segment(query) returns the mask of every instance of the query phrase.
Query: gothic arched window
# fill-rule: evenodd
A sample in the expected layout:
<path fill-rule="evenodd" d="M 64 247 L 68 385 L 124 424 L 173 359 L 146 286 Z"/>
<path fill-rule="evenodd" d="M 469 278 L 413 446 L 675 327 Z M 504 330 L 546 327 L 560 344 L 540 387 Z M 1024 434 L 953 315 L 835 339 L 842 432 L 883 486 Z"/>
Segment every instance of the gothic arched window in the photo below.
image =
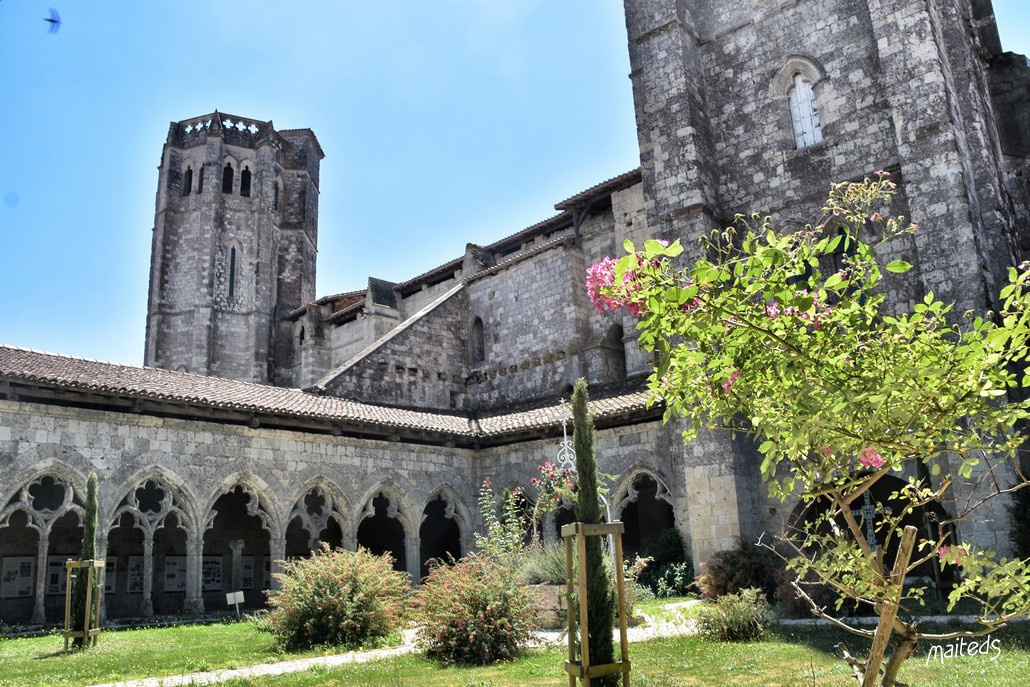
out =
<path fill-rule="evenodd" d="M 279 205 L 280 191 L 278 178 L 273 185 L 273 210 L 279 210 Z"/>
<path fill-rule="evenodd" d="M 192 188 L 192 184 L 193 172 L 191 167 L 188 167 L 183 176 L 182 187 L 182 196 L 188 196 L 191 192 Z"/>
<path fill-rule="evenodd" d="M 231 163 L 227 163 L 223 171 L 222 186 L 222 193 L 226 193 L 231 194 L 233 190 L 234 178 L 234 172 Z"/>
<path fill-rule="evenodd" d="M 198 194 L 203 193 L 204 181 L 204 165 L 202 164 L 199 169 L 197 191 Z"/>
<path fill-rule="evenodd" d="M 470 348 L 470 356 L 472 363 L 482 363 L 485 359 L 485 344 L 483 323 L 480 317 L 476 317 L 473 322 L 471 327 L 469 344 Z"/>
<path fill-rule="evenodd" d="M 793 78 L 793 85 L 788 92 L 789 103 L 796 146 L 800 150 L 821 143 L 823 139 L 820 124 L 816 100 L 812 85 L 799 71 Z"/>
<path fill-rule="evenodd" d="M 251 174 L 249 167 L 245 167 L 241 173 L 240 186 L 240 195 L 244 197 L 249 197 L 251 194 Z"/>

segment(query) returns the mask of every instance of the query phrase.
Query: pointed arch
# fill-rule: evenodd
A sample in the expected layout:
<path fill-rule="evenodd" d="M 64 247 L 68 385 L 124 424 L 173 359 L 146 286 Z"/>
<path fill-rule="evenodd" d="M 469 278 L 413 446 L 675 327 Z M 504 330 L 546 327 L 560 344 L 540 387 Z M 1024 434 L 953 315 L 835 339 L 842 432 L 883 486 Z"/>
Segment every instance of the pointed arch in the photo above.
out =
<path fill-rule="evenodd" d="M 638 466 L 627 472 L 612 495 L 612 515 L 624 523 L 624 544 L 627 551 L 634 551 L 645 555 L 653 552 L 659 545 L 662 534 L 676 525 L 673 500 L 666 483 L 659 473 L 645 466 Z"/>

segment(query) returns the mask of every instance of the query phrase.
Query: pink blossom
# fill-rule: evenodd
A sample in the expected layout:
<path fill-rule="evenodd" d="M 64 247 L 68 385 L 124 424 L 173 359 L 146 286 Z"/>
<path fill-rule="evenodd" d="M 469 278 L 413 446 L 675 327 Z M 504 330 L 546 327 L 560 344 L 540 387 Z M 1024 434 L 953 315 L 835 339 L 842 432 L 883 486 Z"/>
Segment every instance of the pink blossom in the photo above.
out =
<path fill-rule="evenodd" d="M 817 448 L 826 458 L 830 458 L 833 454 L 833 450 L 831 446 L 827 445 L 824 445 Z"/>
<path fill-rule="evenodd" d="M 599 262 L 586 269 L 586 283 L 587 293 L 597 312 L 602 315 L 606 310 L 615 311 L 625 306 L 632 316 L 640 316 L 646 312 L 646 306 L 642 301 L 633 298 L 633 294 L 639 290 L 639 285 L 635 284 L 636 274 L 633 270 L 627 270 L 623 276 L 622 290 L 624 297 L 612 297 L 603 293 L 603 288 L 615 286 L 615 269 L 618 261 L 610 257 L 605 257 Z"/>
<path fill-rule="evenodd" d="M 879 469 L 883 467 L 885 463 L 884 458 L 871 447 L 867 446 L 863 451 L 860 457 L 860 461 L 862 465 L 868 468 Z"/>
<path fill-rule="evenodd" d="M 731 394 L 733 385 L 737 379 L 741 376 L 738 370 L 733 370 L 728 378 L 722 385 L 723 388 L 726 394 Z"/>
<path fill-rule="evenodd" d="M 780 314 L 781 310 L 779 305 L 776 301 L 772 301 L 765 307 L 765 311 L 766 315 L 770 318 L 774 318 Z"/>

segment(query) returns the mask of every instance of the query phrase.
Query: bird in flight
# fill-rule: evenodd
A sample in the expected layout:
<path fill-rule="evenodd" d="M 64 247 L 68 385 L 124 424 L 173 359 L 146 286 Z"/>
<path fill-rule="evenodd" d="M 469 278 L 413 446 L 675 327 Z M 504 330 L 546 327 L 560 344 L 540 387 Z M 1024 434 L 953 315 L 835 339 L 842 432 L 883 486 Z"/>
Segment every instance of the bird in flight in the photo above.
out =
<path fill-rule="evenodd" d="M 52 7 L 48 9 L 50 16 L 42 19 L 49 24 L 49 33 L 53 34 L 59 30 L 61 23 L 60 17 L 57 11 Z"/>

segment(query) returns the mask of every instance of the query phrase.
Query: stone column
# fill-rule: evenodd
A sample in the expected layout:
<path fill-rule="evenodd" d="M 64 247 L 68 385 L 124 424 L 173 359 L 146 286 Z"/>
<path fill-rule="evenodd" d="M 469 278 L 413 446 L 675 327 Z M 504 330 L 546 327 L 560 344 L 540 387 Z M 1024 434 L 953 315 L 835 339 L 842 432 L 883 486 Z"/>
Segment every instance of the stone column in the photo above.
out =
<path fill-rule="evenodd" d="M 49 546 L 49 532 L 41 527 L 37 550 L 37 563 L 35 593 L 32 621 L 33 624 L 45 624 L 45 608 L 44 604 L 45 598 L 48 550 Z"/>
<path fill-rule="evenodd" d="M 98 531 L 96 552 L 97 560 L 101 560 L 105 561 L 104 571 L 101 579 L 100 592 L 101 595 L 100 602 L 99 622 L 101 627 L 106 623 L 106 599 L 107 597 L 105 589 L 108 574 L 114 574 L 109 571 L 106 564 L 107 558 L 107 533 L 104 531 Z"/>
<path fill-rule="evenodd" d="M 343 549 L 350 551 L 356 551 L 357 547 L 357 540 L 356 533 L 351 533 L 343 532 L 341 539 L 341 545 Z"/>
<path fill-rule="evenodd" d="M 407 570 L 414 584 L 419 584 L 420 580 L 421 564 L 419 553 L 420 547 L 420 539 L 416 536 L 405 536 L 405 548 L 406 564 Z"/>
<path fill-rule="evenodd" d="M 153 536 L 152 532 L 144 531 L 143 552 L 143 587 L 140 612 L 144 617 L 150 617 L 154 615 L 152 599 L 153 583 L 154 574 L 153 565 Z"/>
<path fill-rule="evenodd" d="M 223 591 L 233 592 L 242 590 L 242 551 L 245 545 L 245 541 L 241 539 L 229 541 L 229 546 L 232 553 L 232 557 L 230 581 L 230 589 Z"/>
<path fill-rule="evenodd" d="M 183 612 L 197 614 L 205 612 L 202 592 L 202 573 L 203 539 L 202 535 L 198 535 L 187 531 L 187 559 L 186 563 L 187 573 L 185 598 L 183 604 Z"/>
<path fill-rule="evenodd" d="M 272 589 L 278 589 L 280 585 L 275 575 L 282 573 L 283 563 L 286 558 L 286 543 L 285 536 L 275 536 L 270 533 L 269 538 L 269 554 L 271 558 L 271 570 L 272 576 L 271 585 Z"/>

